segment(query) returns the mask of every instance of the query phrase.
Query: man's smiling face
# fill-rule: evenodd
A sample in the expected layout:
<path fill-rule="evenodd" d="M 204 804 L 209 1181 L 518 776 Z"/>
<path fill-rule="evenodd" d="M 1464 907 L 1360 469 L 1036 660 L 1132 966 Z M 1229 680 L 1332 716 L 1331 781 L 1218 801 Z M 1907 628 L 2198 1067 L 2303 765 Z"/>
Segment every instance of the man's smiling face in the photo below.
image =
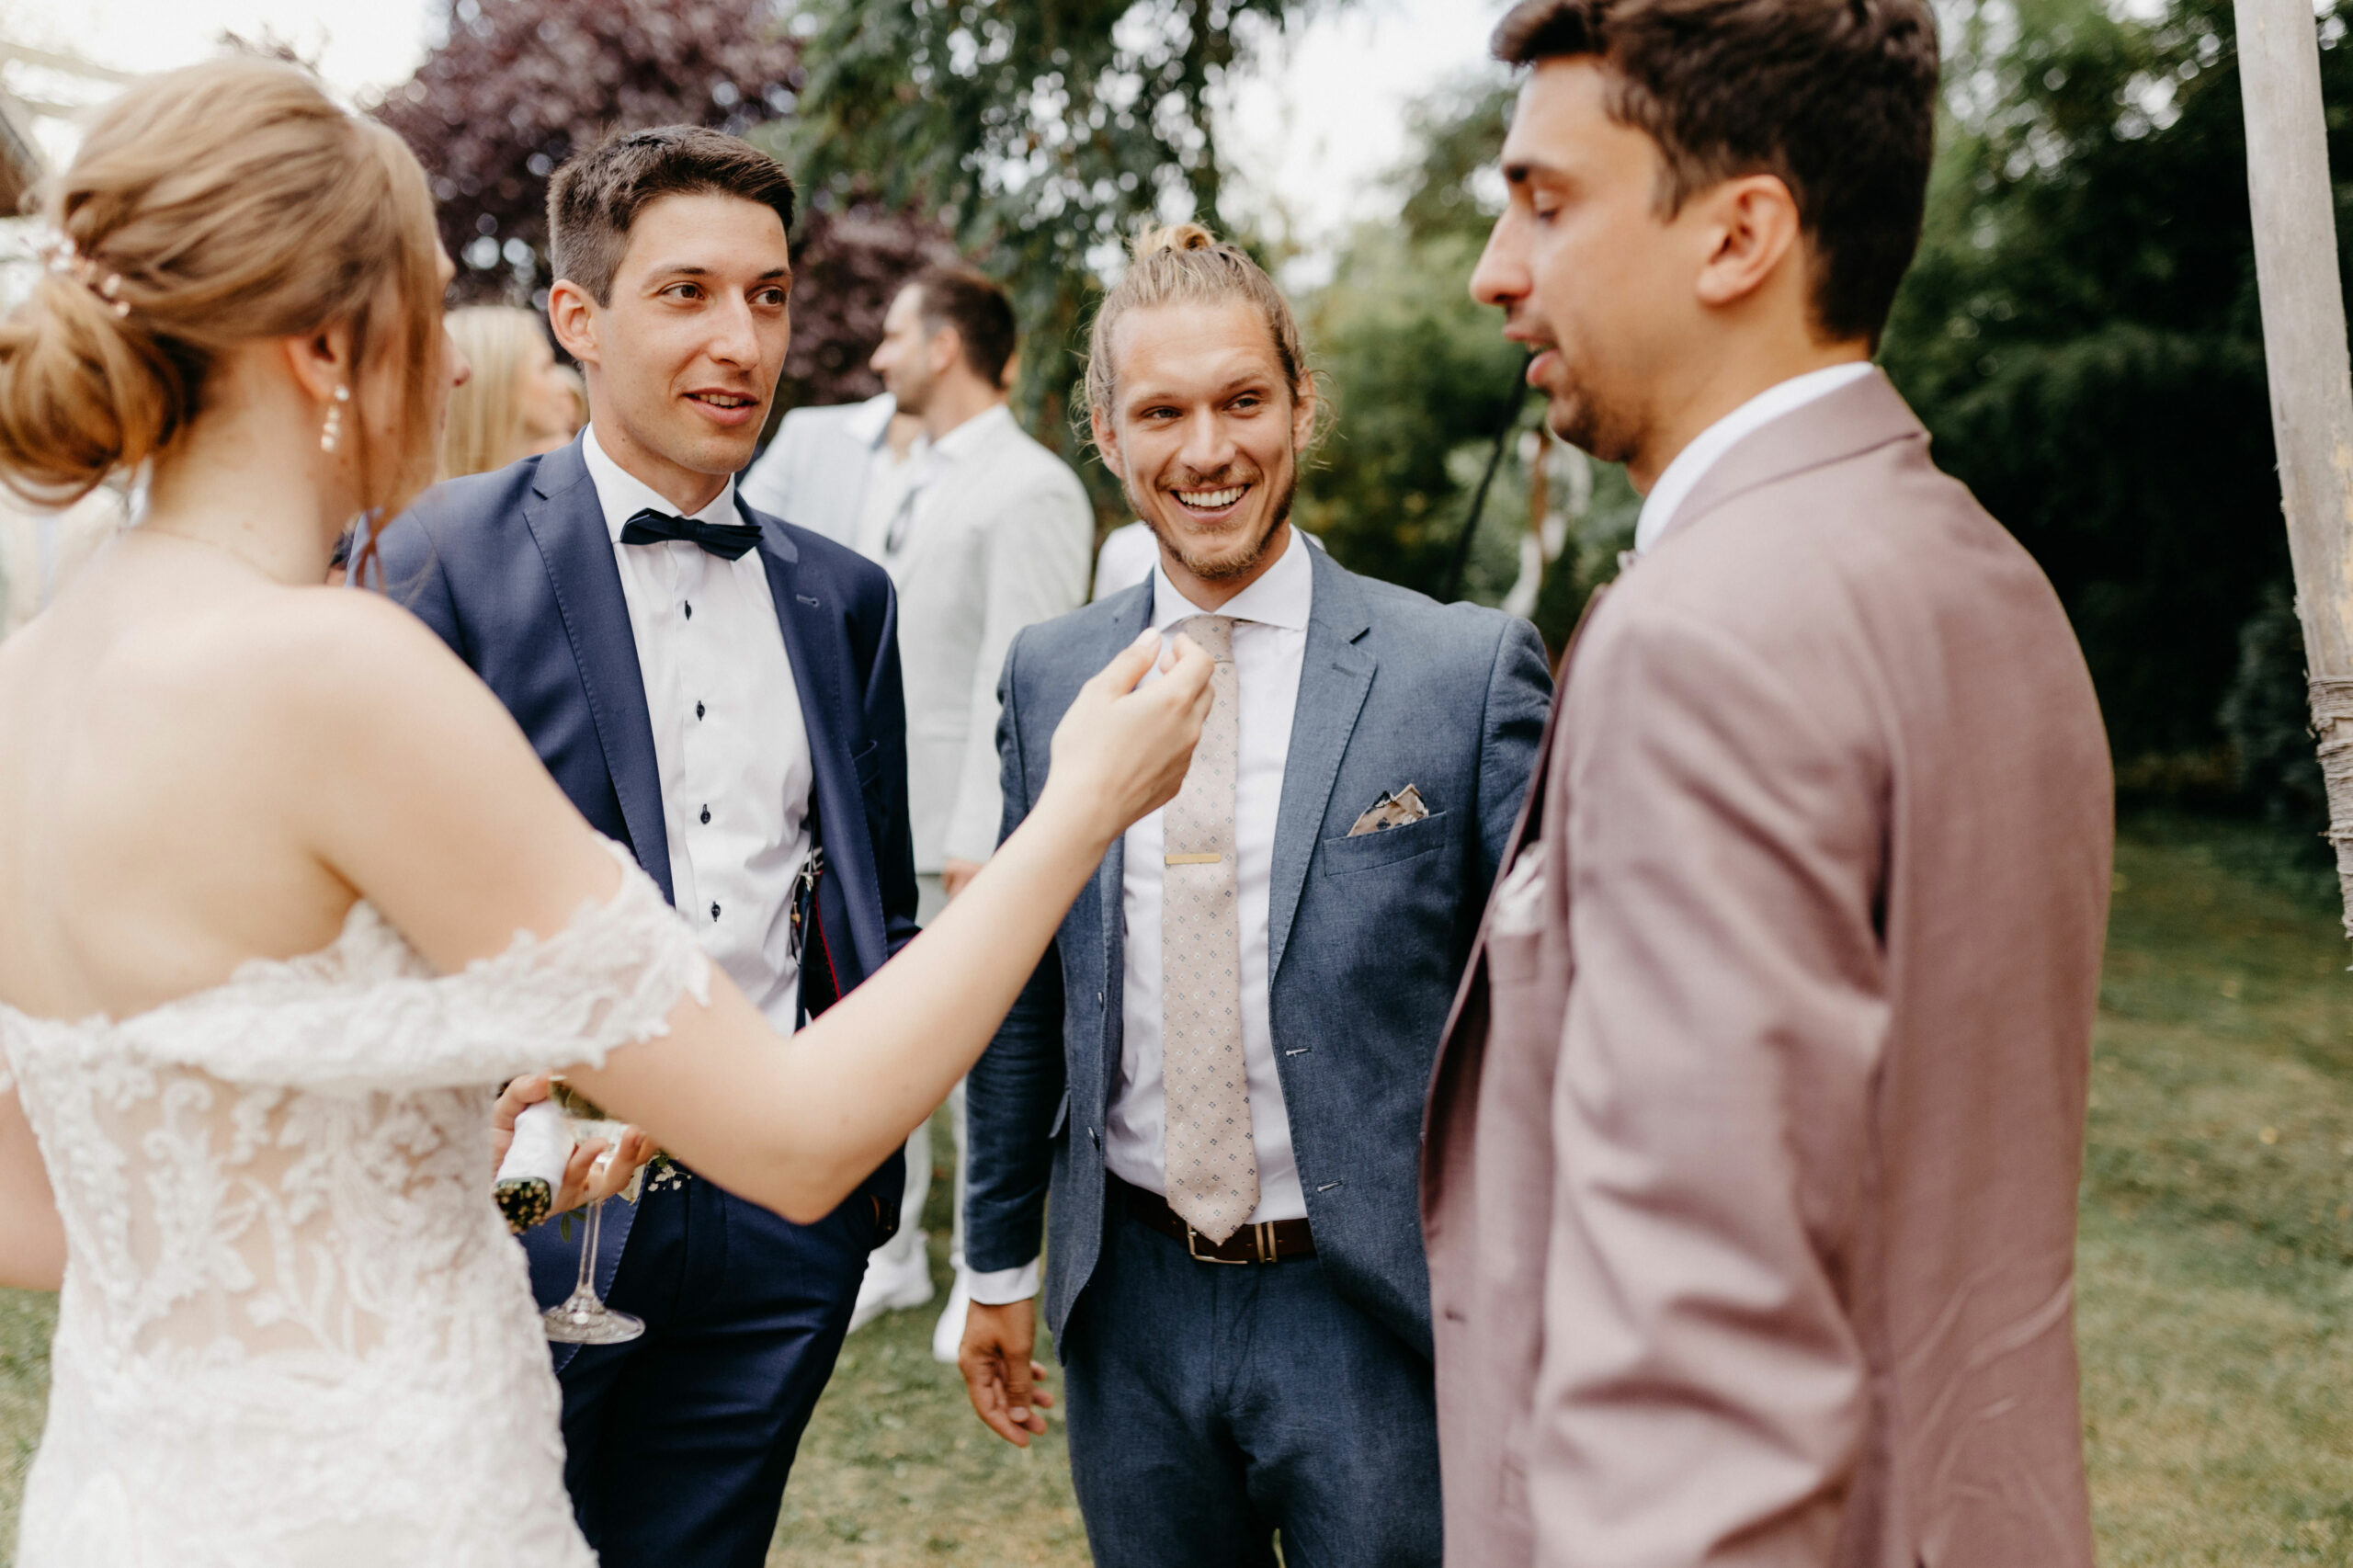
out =
<path fill-rule="evenodd" d="M 1187 575 L 1203 584 L 1235 585 L 1280 553 L 1296 482 L 1298 455 L 1307 443 L 1314 417 L 1312 383 L 1296 389 L 1284 378 L 1271 328 L 1256 306 L 1239 300 L 1185 301 L 1135 308 L 1114 323 L 1109 348 L 1115 370 L 1112 410 L 1095 413 L 1094 434 L 1108 464 L 1121 477 L 1130 502 L 1159 540 L 1178 587 L 1191 589 Z"/>
<path fill-rule="evenodd" d="M 597 437 L 615 459 L 684 510 L 699 509 L 752 458 L 789 346 L 790 268 L 785 231 L 776 211 L 759 203 L 712 191 L 662 196 L 637 213 L 606 304 L 586 310 L 585 344 L 567 343 L 587 369 Z"/>

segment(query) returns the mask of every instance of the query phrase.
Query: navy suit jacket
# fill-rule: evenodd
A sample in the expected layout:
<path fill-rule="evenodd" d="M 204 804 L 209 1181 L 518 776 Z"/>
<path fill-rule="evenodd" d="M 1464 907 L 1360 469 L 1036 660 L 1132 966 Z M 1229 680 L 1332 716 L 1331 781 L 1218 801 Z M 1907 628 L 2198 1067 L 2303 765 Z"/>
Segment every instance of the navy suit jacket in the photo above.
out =
<path fill-rule="evenodd" d="M 561 788 L 597 831 L 621 843 L 676 903 L 648 707 L 613 544 L 578 442 L 503 470 L 438 484 L 384 531 L 380 551 L 385 591 L 421 618 L 483 679 L 512 714 Z M 907 816 L 904 706 L 895 631 L 896 599 L 886 573 L 841 545 L 756 511 L 737 499 L 742 516 L 762 530 L 758 551 L 768 578 L 805 722 L 814 771 L 814 826 L 827 856 L 817 927 L 803 961 L 831 963 L 837 994 L 847 994 L 915 935 L 916 892 Z M 545 1223 L 526 1233 L 536 1290 L 545 1306 L 563 1299 L 577 1277 L 579 1227 Z M 598 1259 L 599 1290 L 609 1289 L 635 1215 L 632 1205 L 609 1205 Z M 896 1223 L 896 1198 L 883 1199 L 885 1232 Z"/>
<path fill-rule="evenodd" d="M 1353 574 L 1316 550 L 1311 617 L 1277 822 L 1268 926 L 1271 1029 L 1293 1146 L 1319 1259 L 1336 1289 L 1428 1358 L 1432 1335 L 1418 1204 L 1418 1130 L 1442 1027 L 1535 765 L 1552 689 L 1540 641 L 1529 622 L 1470 605 L 1441 606 L 1416 593 Z M 1122 1056 L 1123 846 L 1116 843 L 968 1082 L 967 1262 L 982 1272 L 1015 1267 L 1035 1257 L 1048 1216 L 1046 1316 L 1058 1336 L 1101 1251 L 1107 1187 L 1100 1140 Z M 1020 634 L 1009 651 L 1000 687 L 1005 832 L 1019 824 L 1046 781 L 1051 734 L 1082 684 L 1149 624 L 1154 578 Z M 1412 824 L 1350 838 L 1350 826 L 1382 793 L 1417 786 L 1430 814 Z"/>

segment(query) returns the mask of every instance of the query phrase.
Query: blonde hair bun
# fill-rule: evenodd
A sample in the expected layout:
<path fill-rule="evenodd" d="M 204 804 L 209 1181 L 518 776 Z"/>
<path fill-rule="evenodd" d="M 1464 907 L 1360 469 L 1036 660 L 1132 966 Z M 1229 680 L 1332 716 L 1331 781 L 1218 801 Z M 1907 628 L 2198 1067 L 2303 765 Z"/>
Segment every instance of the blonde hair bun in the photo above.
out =
<path fill-rule="evenodd" d="M 37 503 L 70 503 L 123 469 L 165 455 L 206 403 L 207 383 L 222 355 L 256 339 L 302 336 L 340 324 L 349 328 L 355 379 L 382 368 L 399 403 L 391 449 L 370 452 L 363 420 L 348 436 L 367 506 L 390 513 L 429 478 L 440 357 L 438 253 L 430 193 L 417 163 L 392 131 L 340 108 L 305 70 L 278 62 L 241 56 L 190 66 L 139 81 L 95 116 L 70 165 L 48 181 L 43 204 L 53 268 L 0 327 L 0 482 Z"/>
<path fill-rule="evenodd" d="M 92 289 L 68 273 L 44 276 L 25 305 L 0 325 L 0 471 L 24 498 L 40 505 L 67 505 L 87 494 L 109 473 L 145 461 L 187 417 L 188 399 L 185 383 L 150 335 L 125 320 Z"/>
<path fill-rule="evenodd" d="M 1141 261 L 1159 254 L 1211 250 L 1221 244 L 1213 233 L 1198 223 L 1187 222 L 1154 226 L 1142 233 L 1134 244 L 1132 254 L 1135 260 Z"/>

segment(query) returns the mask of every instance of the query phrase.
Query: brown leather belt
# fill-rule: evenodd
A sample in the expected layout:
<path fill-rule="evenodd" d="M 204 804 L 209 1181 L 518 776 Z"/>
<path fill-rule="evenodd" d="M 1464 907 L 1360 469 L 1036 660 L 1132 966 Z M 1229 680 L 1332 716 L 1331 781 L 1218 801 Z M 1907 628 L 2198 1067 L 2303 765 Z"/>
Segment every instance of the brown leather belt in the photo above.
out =
<path fill-rule="evenodd" d="M 1106 1172 L 1106 1178 L 1113 1195 L 1131 1219 L 1181 1244 L 1197 1262 L 1236 1265 L 1271 1263 L 1314 1256 L 1315 1248 L 1309 1222 L 1305 1218 L 1246 1224 L 1222 1244 L 1213 1244 L 1176 1214 L 1161 1196 L 1134 1187 Z"/>

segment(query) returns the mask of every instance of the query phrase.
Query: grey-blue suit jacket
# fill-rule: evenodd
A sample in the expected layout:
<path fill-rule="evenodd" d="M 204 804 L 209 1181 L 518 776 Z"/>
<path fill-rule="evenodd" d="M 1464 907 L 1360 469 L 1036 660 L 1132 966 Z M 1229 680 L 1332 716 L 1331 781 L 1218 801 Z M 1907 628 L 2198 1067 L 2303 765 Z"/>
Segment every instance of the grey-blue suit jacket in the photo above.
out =
<path fill-rule="evenodd" d="M 1278 817 L 1268 923 L 1271 1028 L 1293 1145 L 1320 1261 L 1336 1289 L 1427 1357 L 1432 1352 L 1427 1285 L 1418 1212 L 1418 1130 L 1442 1027 L 1537 757 L 1552 688 L 1540 641 L 1529 623 L 1485 608 L 1451 605 L 1350 573 L 1316 551 L 1311 618 Z M 1046 1321 L 1058 1336 L 1099 1256 L 1107 1201 L 1101 1136 L 1122 1060 L 1122 847 L 1115 844 L 968 1082 L 967 1261 L 982 1272 L 1016 1267 L 1036 1257 L 1048 1212 Z M 1009 650 L 1000 687 L 1005 833 L 1022 820 L 1046 781 L 1050 736 L 1080 687 L 1150 622 L 1150 580 L 1021 633 Z M 1382 793 L 1416 785 L 1430 814 L 1412 824 L 1351 838 L 1349 827 Z"/>

